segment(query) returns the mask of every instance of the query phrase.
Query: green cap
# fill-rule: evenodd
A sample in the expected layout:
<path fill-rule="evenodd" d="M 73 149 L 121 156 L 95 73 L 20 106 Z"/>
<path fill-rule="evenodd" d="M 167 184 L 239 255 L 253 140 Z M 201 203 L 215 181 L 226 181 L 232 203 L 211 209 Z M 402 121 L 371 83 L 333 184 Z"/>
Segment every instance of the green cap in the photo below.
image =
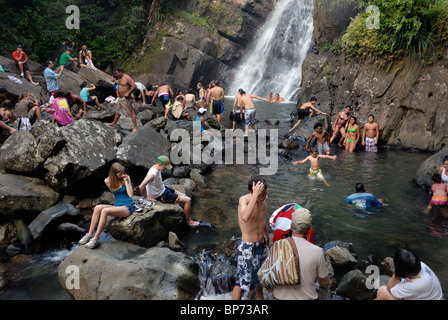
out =
<path fill-rule="evenodd" d="M 162 165 L 167 169 L 169 170 L 172 169 L 172 166 L 168 157 L 163 155 L 157 158 L 157 162 Z"/>

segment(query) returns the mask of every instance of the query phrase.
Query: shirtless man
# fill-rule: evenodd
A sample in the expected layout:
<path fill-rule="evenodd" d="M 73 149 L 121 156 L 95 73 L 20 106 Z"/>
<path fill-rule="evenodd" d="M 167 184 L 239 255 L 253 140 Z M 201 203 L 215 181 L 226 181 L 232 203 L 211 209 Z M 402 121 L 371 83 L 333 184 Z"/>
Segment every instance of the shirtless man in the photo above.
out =
<path fill-rule="evenodd" d="M 241 101 L 241 94 L 240 90 L 243 91 L 242 89 L 239 89 L 234 101 L 233 108 L 232 113 L 233 111 L 233 131 L 235 131 L 236 124 L 237 124 L 243 121 L 244 117 L 243 109 Z"/>
<path fill-rule="evenodd" d="M 285 99 L 281 97 L 280 96 L 278 93 L 275 95 L 274 102 L 277 103 L 285 102 Z M 311 116 L 310 117 L 311 119 Z"/>
<path fill-rule="evenodd" d="M 316 111 L 316 114 L 324 114 L 324 115 L 328 114 L 321 111 L 314 107 L 314 104 L 316 104 L 317 100 L 315 97 L 311 97 L 310 102 L 308 102 L 302 105 L 298 111 L 298 122 L 288 131 L 290 132 L 294 130 L 308 114 L 310 120 L 311 118 Z"/>
<path fill-rule="evenodd" d="M 112 123 L 108 124 L 110 126 L 115 127 L 121 115 L 125 115 L 131 117 L 133 124 L 133 128 L 132 132 L 134 132 L 138 129 L 136 121 L 136 117 L 137 107 L 134 99 L 132 93 L 136 88 L 135 82 L 129 75 L 125 74 L 123 68 L 117 67 L 115 71 L 115 74 L 118 79 L 117 99 L 115 106 L 116 111 L 114 119 Z"/>
<path fill-rule="evenodd" d="M 328 182 L 325 180 L 321 170 L 320 167 L 319 159 L 322 158 L 330 159 L 334 160 L 338 157 L 336 155 L 332 156 L 328 155 L 319 155 L 317 149 L 313 148 L 310 152 L 310 156 L 309 156 L 302 160 L 292 162 L 293 166 L 294 165 L 302 164 L 308 161 L 310 161 L 310 165 L 309 176 L 311 177 L 315 176 L 320 179 L 324 182 L 326 186 L 329 186 Z"/>
<path fill-rule="evenodd" d="M 211 112 L 220 124 L 221 122 L 221 115 L 224 111 L 224 89 L 219 86 L 219 82 L 215 79 L 212 83 L 212 87 L 209 92 L 208 100 L 207 101 L 207 105 L 211 105 Z"/>
<path fill-rule="evenodd" d="M 239 89 L 239 91 L 241 95 L 240 101 L 244 111 L 245 119 L 245 127 L 246 129 L 245 136 L 248 136 L 249 125 L 249 123 L 254 131 L 255 129 L 255 121 L 256 109 L 252 99 L 256 99 L 261 100 L 267 103 L 267 100 L 254 95 L 248 94 L 247 95 L 243 89 Z"/>
<path fill-rule="evenodd" d="M 310 152 L 310 150 L 309 146 L 313 138 L 316 138 L 317 142 L 318 155 L 319 154 L 324 155 L 322 154 L 330 155 L 330 150 L 329 143 L 330 137 L 329 133 L 325 130 L 323 130 L 323 125 L 320 123 L 316 123 L 314 126 L 315 131 L 312 134 L 309 139 L 305 149 Z"/>
<path fill-rule="evenodd" d="M 158 97 L 162 104 L 165 110 L 165 118 L 168 119 L 168 114 L 170 110 L 171 106 L 171 101 L 174 97 L 174 94 L 170 86 L 165 83 L 162 83 L 162 85 L 158 87 L 156 91 L 153 96 L 151 104 L 154 105 L 154 101 L 156 97 Z"/>
<path fill-rule="evenodd" d="M 377 144 L 379 139 L 379 125 L 375 122 L 374 121 L 374 116 L 369 114 L 368 118 L 368 122 L 364 125 L 363 129 L 362 138 L 362 145 L 365 146 L 365 151 L 372 152 L 378 152 Z"/>
<path fill-rule="evenodd" d="M 82 117 L 87 115 L 87 103 L 79 96 L 70 92 L 66 92 L 64 95 L 67 101 L 72 114 L 77 120 L 81 119 Z M 73 107 L 76 105 L 76 108 Z"/>
<path fill-rule="evenodd" d="M 267 102 L 275 102 L 275 99 L 272 92 L 269 92 L 268 95 L 267 100 L 266 98 Z"/>
<path fill-rule="evenodd" d="M 242 291 L 249 291 L 255 289 L 258 300 L 264 300 L 262 289 L 258 279 L 257 272 L 268 255 L 269 241 L 269 236 L 266 221 L 266 215 L 268 206 L 267 187 L 266 181 L 260 177 L 255 177 L 248 182 L 248 188 L 250 193 L 240 197 L 238 209 L 238 219 L 240 228 L 242 235 L 240 244 L 238 246 L 238 253 L 236 283 L 232 293 L 232 300 L 240 300 L 242 295 Z"/>

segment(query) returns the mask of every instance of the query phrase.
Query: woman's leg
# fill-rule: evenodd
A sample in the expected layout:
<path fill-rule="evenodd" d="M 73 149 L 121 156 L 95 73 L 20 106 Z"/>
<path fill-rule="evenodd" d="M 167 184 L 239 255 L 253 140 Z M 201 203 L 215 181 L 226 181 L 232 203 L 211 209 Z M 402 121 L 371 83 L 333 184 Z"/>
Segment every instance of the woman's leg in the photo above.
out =
<path fill-rule="evenodd" d="M 99 237 L 105 226 L 107 222 L 107 218 L 108 216 L 117 217 L 126 217 L 130 214 L 128 209 L 124 206 L 110 206 L 106 208 L 103 208 L 98 216 L 99 216 L 98 226 L 94 238 L 99 239 Z"/>

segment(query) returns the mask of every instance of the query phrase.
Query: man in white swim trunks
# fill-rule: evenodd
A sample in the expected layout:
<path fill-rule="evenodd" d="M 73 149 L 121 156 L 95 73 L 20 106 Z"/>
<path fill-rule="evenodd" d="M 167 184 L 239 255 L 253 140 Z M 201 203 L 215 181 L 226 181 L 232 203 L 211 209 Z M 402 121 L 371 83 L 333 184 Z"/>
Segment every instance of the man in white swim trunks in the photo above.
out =
<path fill-rule="evenodd" d="M 378 152 L 377 144 L 379 139 L 379 126 L 378 124 L 374 122 L 374 116 L 369 114 L 368 118 L 368 122 L 364 125 L 363 129 L 362 138 L 362 145 L 365 146 L 365 151 L 370 152 Z"/>
<path fill-rule="evenodd" d="M 261 100 L 267 103 L 267 100 L 251 94 L 246 94 L 244 90 L 239 88 L 239 92 L 241 95 L 240 101 L 244 111 L 245 121 L 245 126 L 246 130 L 245 135 L 246 137 L 248 135 L 249 125 L 251 125 L 253 131 L 254 129 L 255 131 L 255 121 L 256 109 L 252 99 L 256 99 Z"/>

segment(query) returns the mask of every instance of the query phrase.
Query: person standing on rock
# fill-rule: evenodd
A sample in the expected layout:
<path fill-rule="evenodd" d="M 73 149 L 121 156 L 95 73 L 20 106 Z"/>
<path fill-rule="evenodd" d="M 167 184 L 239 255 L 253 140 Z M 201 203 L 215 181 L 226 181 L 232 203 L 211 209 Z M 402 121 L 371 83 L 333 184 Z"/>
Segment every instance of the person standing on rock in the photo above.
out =
<path fill-rule="evenodd" d="M 174 94 L 170 86 L 165 83 L 162 83 L 162 85 L 158 87 L 152 98 L 151 104 L 154 105 L 154 101 L 157 96 L 161 102 L 163 107 L 165 110 L 165 119 L 168 119 L 168 115 L 171 107 L 171 101 L 174 97 Z"/>
<path fill-rule="evenodd" d="M 302 119 L 303 121 L 308 114 L 310 120 L 314 114 L 315 111 L 317 115 L 318 114 L 322 114 L 326 115 L 327 114 L 323 112 L 314 107 L 314 106 L 317 102 L 317 98 L 313 97 L 312 97 L 309 102 L 306 103 L 302 105 L 298 111 L 298 120 L 296 124 L 289 130 L 289 132 L 293 131 L 295 128 L 299 126 L 302 121 Z"/>
<path fill-rule="evenodd" d="M 134 210 L 132 197 L 133 193 L 132 185 L 130 177 L 126 174 L 124 166 L 118 162 L 114 162 L 111 166 L 108 177 L 104 181 L 114 196 L 115 201 L 114 205 L 102 204 L 96 206 L 93 213 L 88 233 L 79 241 L 79 244 L 84 245 L 88 248 L 92 249 L 99 245 L 99 238 L 101 233 L 106 225 L 108 216 L 115 217 L 127 217 L 131 215 Z"/>
<path fill-rule="evenodd" d="M 139 189 L 143 198 L 152 201 L 160 201 L 164 203 L 178 203 L 184 210 L 187 222 L 190 227 L 196 227 L 200 225 L 200 222 L 191 220 L 190 216 L 191 206 L 191 198 L 186 195 L 164 185 L 162 181 L 162 171 L 167 170 L 171 170 L 172 166 L 168 157 L 163 155 L 157 158 L 157 163 L 150 168 L 145 178 L 139 186 Z"/>
<path fill-rule="evenodd" d="M 306 237 L 312 225 L 312 217 L 310 212 L 307 208 L 298 207 L 292 214 L 292 221 L 291 225 L 292 231 L 292 238 L 295 243 L 299 257 L 300 269 L 300 285 L 278 286 L 273 287 L 273 294 L 276 299 L 283 300 L 323 300 L 329 297 L 324 292 L 324 295 L 319 295 L 323 288 L 328 288 L 332 285 L 328 273 L 324 257 L 323 249 L 309 242 Z"/>
<path fill-rule="evenodd" d="M 207 103 L 211 108 L 210 112 L 211 112 L 216 119 L 217 119 L 218 123 L 221 123 L 221 114 L 224 113 L 224 89 L 219 86 L 219 82 L 215 80 L 212 83 L 212 88 L 210 89 L 208 98 Z"/>
<path fill-rule="evenodd" d="M 59 89 L 59 85 L 58 80 L 61 76 L 64 68 L 65 67 L 61 66 L 54 71 L 53 72 L 54 65 L 53 61 L 47 60 L 45 63 L 46 68 L 44 71 L 44 75 L 46 83 L 47 89 L 50 94 L 55 91 Z"/>
<path fill-rule="evenodd" d="M 257 272 L 268 255 L 269 241 L 269 236 L 266 221 L 266 216 L 268 207 L 267 184 L 263 178 L 259 177 L 255 177 L 248 182 L 249 193 L 240 197 L 238 208 L 238 220 L 240 229 L 242 234 L 240 242 L 238 246 L 237 270 L 236 275 L 236 283 L 232 293 L 232 300 L 240 300 L 242 296 L 243 291 L 248 292 L 254 289 L 258 300 L 264 300 L 263 291 L 258 279 Z"/>
<path fill-rule="evenodd" d="M 124 115 L 131 118 L 133 124 L 133 128 L 132 133 L 138 130 L 136 119 L 137 106 L 135 101 L 132 95 L 133 91 L 136 89 L 136 85 L 133 79 L 129 75 L 125 74 L 124 69 L 120 67 L 116 67 L 115 74 L 118 79 L 117 97 L 115 105 L 116 113 L 113 122 L 108 124 L 110 126 L 115 127 L 121 115 Z"/>

